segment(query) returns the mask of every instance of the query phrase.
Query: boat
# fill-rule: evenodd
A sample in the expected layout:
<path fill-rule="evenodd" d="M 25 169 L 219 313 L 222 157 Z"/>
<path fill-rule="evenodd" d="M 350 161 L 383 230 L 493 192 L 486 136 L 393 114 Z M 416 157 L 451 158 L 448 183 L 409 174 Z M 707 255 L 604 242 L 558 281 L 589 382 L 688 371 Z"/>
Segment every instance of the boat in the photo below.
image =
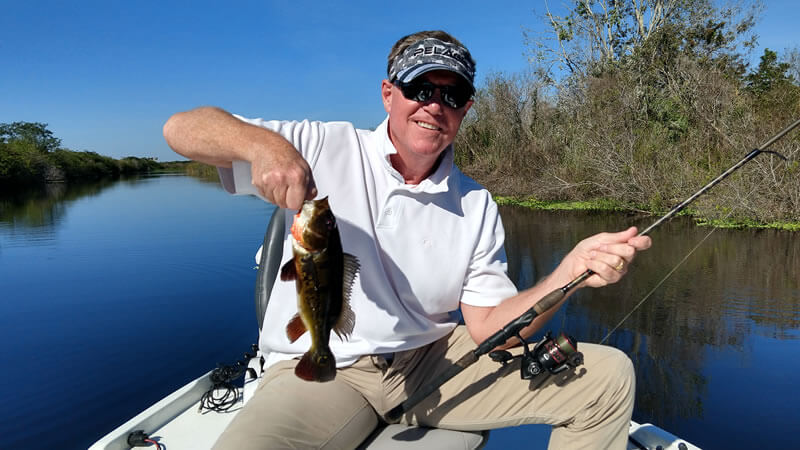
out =
<path fill-rule="evenodd" d="M 233 366 L 220 366 L 198 377 L 127 421 L 94 443 L 88 450 L 117 450 L 148 446 L 159 449 L 181 450 L 185 449 L 198 450 L 211 448 L 219 436 L 235 416 L 254 394 L 262 373 L 260 351 L 254 346 L 244 359 Z M 487 446 L 491 431 L 456 431 L 401 424 L 382 424 L 357 448 L 367 450 L 477 449 Z M 285 210 L 276 209 L 267 228 L 259 258 L 259 265 L 255 293 L 256 313 L 261 327 L 271 288 L 276 278 L 282 257 L 282 244 L 285 233 Z M 694 450 L 698 447 L 650 423 L 641 424 L 631 421 L 627 449 Z M 546 448 L 550 426 L 536 424 L 541 435 L 540 443 L 526 440 L 526 447 Z M 231 380 L 243 377 L 242 386 L 231 385 Z"/>

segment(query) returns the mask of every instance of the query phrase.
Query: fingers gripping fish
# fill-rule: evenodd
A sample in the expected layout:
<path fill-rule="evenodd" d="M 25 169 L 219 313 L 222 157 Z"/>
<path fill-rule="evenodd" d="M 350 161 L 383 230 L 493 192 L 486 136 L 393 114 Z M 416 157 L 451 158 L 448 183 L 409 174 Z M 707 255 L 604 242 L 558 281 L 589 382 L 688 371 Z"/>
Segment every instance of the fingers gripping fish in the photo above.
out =
<path fill-rule="evenodd" d="M 292 343 L 307 331 L 311 334 L 311 345 L 295 368 L 295 374 L 305 380 L 322 382 L 334 379 L 336 372 L 336 360 L 329 347 L 330 332 L 334 331 L 341 339 L 349 337 L 354 327 L 355 317 L 348 303 L 353 282 L 359 267 L 357 257 L 343 252 L 339 233 L 335 218 L 326 199 L 305 201 L 295 218 L 291 228 L 293 256 L 281 269 L 281 281 L 296 280 L 298 312 L 288 323 L 286 329 L 287 336 Z"/>

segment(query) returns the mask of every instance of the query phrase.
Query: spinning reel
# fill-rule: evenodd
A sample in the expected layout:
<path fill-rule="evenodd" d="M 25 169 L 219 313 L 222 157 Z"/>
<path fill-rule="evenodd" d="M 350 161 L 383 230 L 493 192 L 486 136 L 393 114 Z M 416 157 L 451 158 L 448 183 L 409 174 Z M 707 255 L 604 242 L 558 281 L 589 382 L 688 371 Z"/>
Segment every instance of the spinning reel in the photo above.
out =
<path fill-rule="evenodd" d="M 554 340 L 549 330 L 542 340 L 537 343 L 531 352 L 527 343 L 517 332 L 517 336 L 523 344 L 523 354 L 519 356 L 514 356 L 506 350 L 493 351 L 489 353 L 490 358 L 497 362 L 505 363 L 517 357 L 521 358 L 521 379 L 530 379 L 546 371 L 555 374 L 559 373 L 569 368 L 574 368 L 583 364 L 583 354 L 577 350 L 577 344 L 574 338 L 561 332 Z"/>

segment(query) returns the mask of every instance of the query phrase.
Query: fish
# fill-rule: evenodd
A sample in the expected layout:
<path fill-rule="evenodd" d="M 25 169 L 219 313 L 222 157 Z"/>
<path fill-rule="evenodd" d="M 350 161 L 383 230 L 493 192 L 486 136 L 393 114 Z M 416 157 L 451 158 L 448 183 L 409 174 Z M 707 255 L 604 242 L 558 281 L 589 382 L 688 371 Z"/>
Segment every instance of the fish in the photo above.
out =
<path fill-rule="evenodd" d="M 296 281 L 298 313 L 293 316 L 286 326 L 286 333 L 290 342 L 294 342 L 307 331 L 311 334 L 311 344 L 309 350 L 303 354 L 295 369 L 295 375 L 306 381 L 324 382 L 334 380 L 336 373 L 335 357 L 329 346 L 331 330 L 342 340 L 349 338 L 355 325 L 355 315 L 350 306 L 350 297 L 353 283 L 359 269 L 359 263 L 356 257 L 343 251 L 336 220 L 326 197 L 319 200 L 306 200 L 296 215 L 291 228 L 292 258 L 283 265 L 280 275 L 282 281 Z"/>

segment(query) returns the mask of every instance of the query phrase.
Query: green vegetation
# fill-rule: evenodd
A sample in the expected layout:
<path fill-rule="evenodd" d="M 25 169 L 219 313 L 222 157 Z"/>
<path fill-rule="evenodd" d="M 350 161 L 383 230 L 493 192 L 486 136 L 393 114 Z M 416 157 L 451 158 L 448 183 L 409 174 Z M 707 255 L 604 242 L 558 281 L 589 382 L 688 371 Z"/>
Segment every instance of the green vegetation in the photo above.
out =
<path fill-rule="evenodd" d="M 544 201 L 531 198 L 525 198 L 501 196 L 495 196 L 494 199 L 498 205 L 510 205 L 533 209 L 551 211 L 609 211 L 628 212 L 632 211 L 662 215 L 668 211 L 656 211 L 637 207 L 633 205 L 624 205 L 614 200 L 606 199 L 598 199 L 587 201 Z M 699 226 L 708 226 L 718 228 L 741 229 L 774 229 L 788 231 L 800 231 L 800 222 L 783 222 L 779 221 L 767 223 L 760 222 L 749 219 L 708 219 L 703 217 L 695 210 L 686 208 L 676 215 L 694 217 L 695 223 Z"/>
<path fill-rule="evenodd" d="M 650 2 L 574 0 L 567 16 L 544 15 L 552 30 L 544 36 L 527 35 L 532 58 L 528 74 L 493 74 L 479 91 L 455 144 L 460 168 L 498 195 L 535 207 L 595 207 L 664 213 L 780 130 L 800 118 L 800 49 L 787 50 L 783 55 L 765 49 L 758 66 L 750 69 L 744 61 L 755 41 L 752 31 L 760 5 L 751 1 L 735 1 L 720 9 L 710 1 L 677 2 L 660 0 Z M 690 214 L 703 224 L 797 229 L 800 222 L 800 130 L 795 130 L 770 148 L 790 158 L 789 163 L 770 155 L 761 155 L 694 203 Z"/>
<path fill-rule="evenodd" d="M 89 151 L 73 151 L 61 147 L 61 140 L 53 135 L 44 123 L 16 122 L 9 124 L 0 124 L 0 186 L 21 186 L 66 181 L 85 181 L 156 172 L 184 172 L 207 180 L 216 180 L 216 168 L 194 162 L 178 162 L 160 163 L 153 158 L 127 157 L 119 160 Z"/>
<path fill-rule="evenodd" d="M 205 181 L 214 182 L 219 182 L 218 172 L 216 167 L 195 161 L 176 161 L 172 162 L 162 163 L 162 170 L 174 172 L 182 172 Z"/>
<path fill-rule="evenodd" d="M 663 214 L 800 116 L 800 48 L 788 49 L 782 54 L 766 48 L 757 67 L 749 68 L 746 60 L 756 41 L 752 30 L 761 7 L 757 0 L 731 0 L 720 6 L 712 0 L 636 2 L 632 0 L 572 0 L 567 16 L 543 15 L 551 30 L 543 36 L 527 35 L 531 56 L 530 72 L 522 74 L 493 74 L 475 95 L 475 101 L 456 139 L 456 162 L 462 170 L 501 197 L 500 201 L 539 208 L 627 210 Z M 795 130 L 771 147 L 790 159 L 789 163 L 771 155 L 761 155 L 692 204 L 687 213 L 703 225 L 800 229 L 800 130 Z M 66 151 L 43 123 L 0 124 L 0 184 L 115 176 L 127 171 L 180 170 L 205 179 L 216 180 L 215 169 L 195 163 L 161 164 L 148 159 L 128 158 L 118 161 L 89 152 Z"/>
<path fill-rule="evenodd" d="M 521 199 L 521 198 L 497 196 L 494 198 L 498 205 L 511 205 L 542 210 L 590 210 L 613 211 L 625 211 L 629 209 L 613 200 L 607 199 L 597 199 L 590 201 L 543 201 L 532 198 Z"/>
<path fill-rule="evenodd" d="M 765 223 L 749 220 L 734 221 L 714 219 L 710 220 L 704 219 L 697 219 L 696 221 L 697 225 L 704 226 L 709 226 L 717 228 L 727 228 L 742 229 L 746 228 L 767 229 L 774 229 L 788 231 L 800 231 L 800 223 L 796 222 L 777 222 Z"/>

